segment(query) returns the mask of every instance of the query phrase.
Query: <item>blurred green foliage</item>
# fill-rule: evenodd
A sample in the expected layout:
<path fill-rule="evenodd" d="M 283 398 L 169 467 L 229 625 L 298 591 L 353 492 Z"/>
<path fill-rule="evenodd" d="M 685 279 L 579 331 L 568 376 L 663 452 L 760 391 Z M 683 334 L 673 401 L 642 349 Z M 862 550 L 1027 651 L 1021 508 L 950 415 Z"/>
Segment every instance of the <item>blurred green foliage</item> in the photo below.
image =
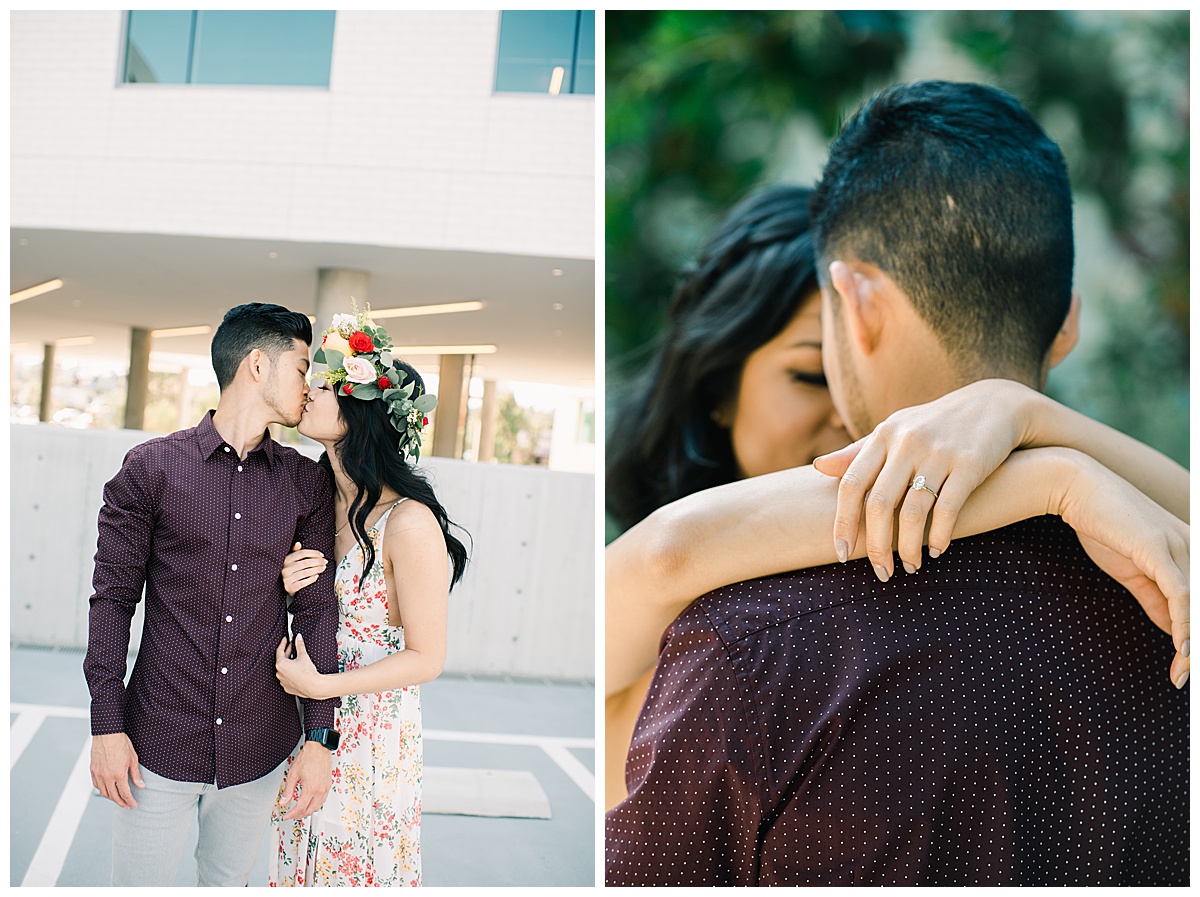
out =
<path fill-rule="evenodd" d="M 1076 280 L 1084 294 L 1085 333 L 1077 352 L 1052 375 L 1049 388 L 1056 397 L 1153 445 L 1186 465 L 1188 452 L 1188 236 L 1189 178 L 1188 97 L 1189 21 L 1187 12 L 1023 12 L 611 11 L 606 14 L 606 333 L 611 398 L 642 365 L 661 325 L 677 272 L 723 212 L 755 187 L 784 175 L 799 135 L 811 134 L 814 156 L 835 135 L 842 120 L 871 92 L 894 81 L 933 78 L 984 81 L 1008 90 L 1027 106 L 1064 149 L 1079 210 Z M 1085 211 L 1098 226 L 1079 226 Z"/>

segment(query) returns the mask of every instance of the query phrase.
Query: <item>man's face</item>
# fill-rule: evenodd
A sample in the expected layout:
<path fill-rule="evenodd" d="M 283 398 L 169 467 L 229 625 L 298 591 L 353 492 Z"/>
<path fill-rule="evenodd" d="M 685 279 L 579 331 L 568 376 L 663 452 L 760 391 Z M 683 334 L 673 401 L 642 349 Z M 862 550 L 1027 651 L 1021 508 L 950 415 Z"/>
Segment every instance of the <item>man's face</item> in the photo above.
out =
<path fill-rule="evenodd" d="M 868 434 L 873 428 L 864 400 L 860 381 L 855 373 L 853 351 L 840 308 L 835 310 L 835 304 L 842 301 L 829 286 L 822 286 L 821 293 L 822 360 L 831 398 L 838 413 L 851 438 L 856 440 Z"/>
<path fill-rule="evenodd" d="M 295 427 L 300 420 L 309 394 L 307 374 L 309 366 L 308 346 L 296 338 L 291 349 L 282 353 L 274 360 L 267 357 L 270 370 L 263 384 L 263 400 L 276 416 L 277 421 L 289 427 Z"/>

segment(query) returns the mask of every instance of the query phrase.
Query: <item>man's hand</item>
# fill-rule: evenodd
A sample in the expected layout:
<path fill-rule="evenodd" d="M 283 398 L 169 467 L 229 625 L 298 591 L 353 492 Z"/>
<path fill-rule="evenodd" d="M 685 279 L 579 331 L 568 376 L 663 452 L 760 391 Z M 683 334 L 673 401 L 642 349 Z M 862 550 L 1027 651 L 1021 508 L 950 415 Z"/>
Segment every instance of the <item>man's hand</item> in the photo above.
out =
<path fill-rule="evenodd" d="M 102 796 L 114 802 L 117 806 L 128 809 L 138 807 L 129 784 L 130 778 L 138 788 L 145 788 L 141 775 L 137 755 L 129 738 L 125 733 L 92 736 L 90 771 L 92 782 Z"/>
<path fill-rule="evenodd" d="M 331 787 L 331 752 L 322 745 L 307 741 L 290 767 L 285 782 L 282 803 L 294 803 L 293 807 L 284 815 L 283 819 L 296 819 L 312 815 L 322 806 Z"/>

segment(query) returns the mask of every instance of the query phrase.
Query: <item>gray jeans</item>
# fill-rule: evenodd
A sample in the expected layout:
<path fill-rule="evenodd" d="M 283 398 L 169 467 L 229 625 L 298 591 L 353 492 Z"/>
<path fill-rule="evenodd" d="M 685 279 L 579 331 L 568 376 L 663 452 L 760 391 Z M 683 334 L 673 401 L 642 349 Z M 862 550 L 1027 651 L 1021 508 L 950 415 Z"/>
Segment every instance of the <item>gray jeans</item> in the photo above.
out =
<path fill-rule="evenodd" d="M 246 886 L 285 775 L 286 761 L 270 774 L 251 782 L 218 790 L 215 784 L 180 782 L 161 777 L 141 766 L 145 789 L 131 786 L 137 809 L 114 808 L 112 886 L 173 886 L 193 817 L 199 820 L 199 839 L 195 853 L 200 886 Z"/>

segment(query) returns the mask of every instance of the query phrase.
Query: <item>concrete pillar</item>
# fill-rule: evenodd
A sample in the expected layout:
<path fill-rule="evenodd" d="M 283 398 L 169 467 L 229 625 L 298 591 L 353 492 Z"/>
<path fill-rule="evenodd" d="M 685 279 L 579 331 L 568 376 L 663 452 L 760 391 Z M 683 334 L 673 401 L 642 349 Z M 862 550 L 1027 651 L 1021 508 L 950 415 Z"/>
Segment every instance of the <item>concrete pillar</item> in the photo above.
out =
<path fill-rule="evenodd" d="M 190 368 L 184 367 L 181 373 L 181 380 L 177 429 L 184 429 L 195 426 L 197 421 L 191 419 L 190 403 L 193 390 L 190 384 Z"/>
<path fill-rule="evenodd" d="M 480 437 L 477 458 L 479 462 L 494 462 L 495 439 L 499 413 L 499 407 L 495 381 L 485 379 L 480 419 Z"/>
<path fill-rule="evenodd" d="M 368 290 L 370 278 L 369 272 L 339 268 L 321 268 L 318 272 L 318 284 L 315 313 L 316 321 L 314 325 L 314 350 L 319 344 L 321 333 L 328 328 L 334 314 L 349 314 L 352 310 L 352 299 L 360 311 L 365 309 L 369 298 Z"/>
<path fill-rule="evenodd" d="M 152 340 L 149 329 L 131 328 L 130 362 L 127 386 L 127 396 L 124 419 L 124 429 L 139 430 L 143 428 L 148 392 L 150 350 Z"/>
<path fill-rule="evenodd" d="M 55 358 L 55 344 L 47 343 L 44 348 L 39 415 L 39 421 L 46 422 L 51 419 L 52 407 L 51 403 Z"/>
<path fill-rule="evenodd" d="M 460 433 L 465 423 L 466 403 L 465 391 L 467 384 L 464 374 L 466 355 L 444 355 L 440 357 L 438 394 L 438 402 L 431 455 L 442 457 L 460 457 L 459 450 Z"/>

